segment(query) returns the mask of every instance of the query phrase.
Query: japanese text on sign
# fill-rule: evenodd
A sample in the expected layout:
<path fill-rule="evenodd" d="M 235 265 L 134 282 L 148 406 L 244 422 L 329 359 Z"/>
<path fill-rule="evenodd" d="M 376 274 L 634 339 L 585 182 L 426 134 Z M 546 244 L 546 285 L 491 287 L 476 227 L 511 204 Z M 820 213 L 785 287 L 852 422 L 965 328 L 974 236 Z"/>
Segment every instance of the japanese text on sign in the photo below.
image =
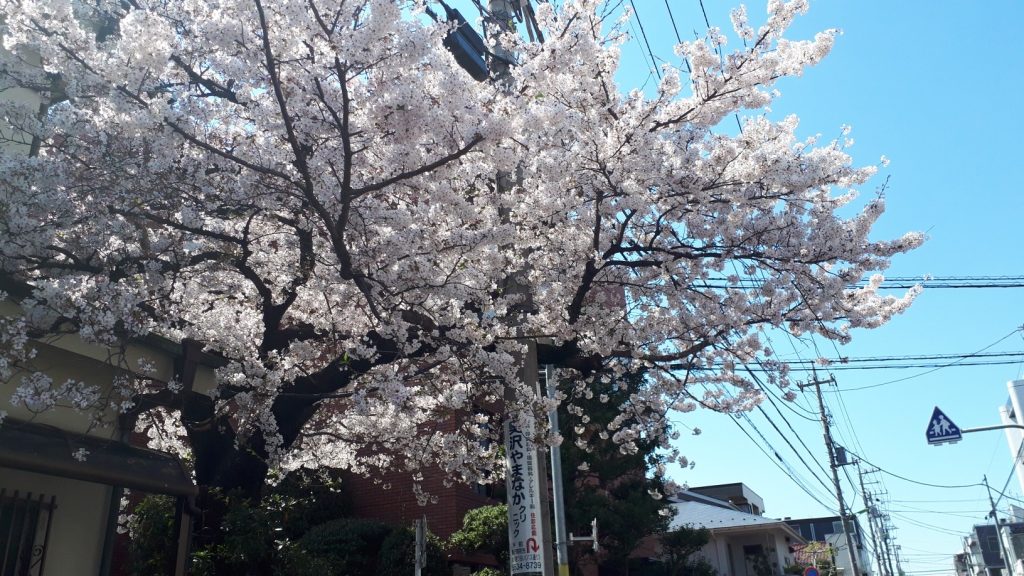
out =
<path fill-rule="evenodd" d="M 532 440 L 533 428 L 531 420 L 527 430 L 520 430 L 512 420 L 506 424 L 505 444 L 506 452 L 510 554 L 510 567 L 512 576 L 542 572 L 545 560 L 544 540 L 540 523 L 541 506 L 538 479 L 538 471 L 537 451 Z"/>

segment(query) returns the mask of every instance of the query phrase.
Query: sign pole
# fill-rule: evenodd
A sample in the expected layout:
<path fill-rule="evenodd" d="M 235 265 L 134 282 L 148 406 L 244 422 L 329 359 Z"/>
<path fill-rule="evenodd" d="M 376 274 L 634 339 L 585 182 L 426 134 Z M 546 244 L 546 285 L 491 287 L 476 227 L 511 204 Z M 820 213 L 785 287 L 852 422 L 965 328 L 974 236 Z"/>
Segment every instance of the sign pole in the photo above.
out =
<path fill-rule="evenodd" d="M 551 466 L 551 483 L 554 511 L 554 524 L 557 571 L 557 576 L 569 576 L 568 543 L 566 533 L 566 524 L 564 504 L 564 492 L 560 450 L 559 446 L 551 446 L 550 450 Z M 547 396 L 552 399 L 556 398 L 557 392 L 557 376 L 553 366 L 547 365 L 545 369 L 545 379 Z M 550 429 L 555 432 L 559 432 L 559 422 L 557 408 L 550 410 L 548 416 Z"/>
<path fill-rule="evenodd" d="M 927 441 L 931 445 L 938 445 L 957 442 L 962 438 L 962 434 L 967 433 L 1008 429 L 1017 429 L 1024 430 L 1024 424 L 1009 423 L 969 428 L 960 428 L 937 407 L 935 407 L 926 432 Z"/>

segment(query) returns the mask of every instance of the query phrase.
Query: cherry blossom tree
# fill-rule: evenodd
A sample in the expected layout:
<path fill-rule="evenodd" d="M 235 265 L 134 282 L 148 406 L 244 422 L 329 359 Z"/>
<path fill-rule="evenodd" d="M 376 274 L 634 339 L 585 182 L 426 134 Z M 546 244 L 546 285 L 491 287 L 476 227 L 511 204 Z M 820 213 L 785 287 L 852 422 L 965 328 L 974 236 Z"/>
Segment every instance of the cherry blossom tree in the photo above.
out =
<path fill-rule="evenodd" d="M 923 241 L 916 233 L 886 242 L 870 238 L 872 225 L 885 209 L 882 196 L 858 202 L 856 191 L 877 169 L 854 166 L 844 143 L 798 138 L 796 116 L 775 122 L 760 112 L 774 100 L 774 83 L 820 61 L 833 45 L 833 31 L 795 42 L 782 36 L 806 2 L 771 0 L 764 23 L 753 28 L 741 8 L 732 19 L 743 46 L 731 51 L 719 30 L 677 47 L 678 65 L 665 65 L 656 93 L 626 92 L 614 83 L 626 23 L 599 0 L 573 0 L 536 6 L 543 43 L 490 30 L 517 59 L 506 83 L 477 83 L 442 45 L 449 26 L 426 19 L 421 2 L 328 0 L 3 0 L 2 87 L 26 87 L 43 96 L 44 108 L 4 101 L 5 138 L 31 144 L 0 156 L 0 272 L 31 287 L 20 317 L 0 319 L 0 379 L 18 379 L 12 402 L 38 411 L 66 403 L 97 415 L 144 409 L 143 418 L 181 431 L 201 485 L 258 493 L 269 472 L 299 466 L 333 466 L 364 473 L 386 467 L 418 472 L 436 464 L 455 480 L 481 481 L 495 468 L 497 427 L 486 412 L 540 413 L 552 405 L 517 377 L 527 340 L 537 343 L 538 361 L 574 374 L 573 399 L 630 371 L 647 376 L 606 428 L 625 452 L 651 437 L 670 450 L 669 413 L 703 406 L 736 411 L 755 405 L 760 395 L 741 367 L 754 362 L 770 368 L 772 385 L 789 388 L 788 366 L 774 355 L 764 335 L 777 329 L 846 343 L 853 328 L 875 328 L 909 305 L 917 291 L 897 297 L 878 294 L 880 275 L 859 289 L 850 287 Z M 174 381 L 54 382 L 32 365 L 32 341 L 66 331 L 110 348 L 151 333 L 190 343 L 223 360 L 212 399 Z M 737 113 L 745 116 L 741 132 L 721 127 Z M 496 174 L 511 174 L 509 189 L 496 185 Z"/>

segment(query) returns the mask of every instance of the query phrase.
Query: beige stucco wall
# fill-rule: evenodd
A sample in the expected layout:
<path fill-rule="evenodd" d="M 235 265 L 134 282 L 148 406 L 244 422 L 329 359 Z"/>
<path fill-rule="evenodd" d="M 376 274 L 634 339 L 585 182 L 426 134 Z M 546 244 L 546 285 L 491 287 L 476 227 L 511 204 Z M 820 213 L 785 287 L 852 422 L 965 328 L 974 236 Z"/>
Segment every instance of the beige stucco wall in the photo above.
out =
<path fill-rule="evenodd" d="M 0 381 L 0 409 L 5 411 L 12 417 L 53 426 L 65 430 L 78 433 L 85 433 L 106 438 L 116 438 L 117 432 L 113 425 L 117 417 L 110 411 L 104 412 L 104 420 L 111 425 L 90 427 L 91 419 L 89 415 L 66 406 L 58 406 L 53 409 L 37 413 L 33 412 L 23 405 L 13 405 L 10 399 L 22 381 L 23 375 L 16 373 L 9 382 Z M 100 386 L 105 393 L 109 389 L 115 373 L 113 368 L 100 362 L 51 346 L 32 343 L 39 353 L 33 363 L 36 368 L 50 376 L 55 387 L 70 379 Z"/>
<path fill-rule="evenodd" d="M 35 368 L 49 375 L 56 386 L 70 379 L 101 387 L 103 393 L 108 393 L 116 374 L 129 374 L 165 383 L 173 378 L 176 359 L 174 355 L 165 350 L 133 342 L 120 350 L 113 350 L 88 343 L 74 335 L 65 335 L 48 341 L 30 343 L 39 353 L 32 363 Z M 109 438 L 117 438 L 117 432 L 113 426 L 101 427 L 91 426 L 90 416 L 66 406 L 59 406 L 54 409 L 36 414 L 22 406 L 13 406 L 10 401 L 12 395 L 21 382 L 24 374 L 15 374 L 10 381 L 0 381 L 0 410 L 15 418 L 30 419 L 38 423 L 53 425 L 65 430 Z M 193 390 L 208 394 L 215 386 L 216 381 L 214 371 L 210 366 L 200 365 L 197 371 Z M 22 310 L 11 301 L 0 301 L 0 316 L 17 316 Z M 117 414 L 113 411 L 105 411 L 103 419 L 109 425 L 117 421 Z M 144 374 L 141 370 L 141 359 L 153 370 Z"/>
<path fill-rule="evenodd" d="M 112 486 L 0 467 L 0 485 L 9 495 L 13 492 L 54 495 L 57 499 L 46 560 L 45 574 L 64 576 L 96 576 L 99 572 L 105 536 L 114 526 L 107 526 Z M 47 344 L 32 342 L 39 354 L 33 361 L 34 367 L 50 376 L 56 386 L 68 379 L 81 380 L 108 389 L 116 374 L 124 369 L 110 365 L 111 351 L 85 343 L 76 337 L 63 337 Z M 105 415 L 106 426 L 90 426 L 90 416 L 65 406 L 35 414 L 21 406 L 13 406 L 9 400 L 24 376 L 16 373 L 10 382 L 0 381 L 0 408 L 12 417 L 52 426 L 68 431 L 117 440 L 120 435 L 116 427 L 117 414 L 108 410 Z M 157 367 L 155 377 L 160 380 L 171 379 L 175 360 L 172 354 L 150 347 L 134 344 L 128 348 L 126 355 L 128 365 L 137 365 L 135 360 L 143 356 Z M 198 386 L 210 386 L 213 381 L 212 369 L 202 366 L 196 380 Z M 12 315 L 18 308 L 0 301 L 0 315 Z"/>
<path fill-rule="evenodd" d="M 22 104 L 26 106 L 28 110 L 35 112 L 39 110 L 42 99 L 37 93 L 24 88 L 14 88 L 12 87 L 0 93 L 0 100 Z M 26 140 L 20 143 L 9 141 L 13 133 L 8 124 L 0 120 L 0 148 L 4 151 L 17 151 L 28 154 L 30 146 L 30 142 Z M 23 140 L 23 137 L 19 135 L 13 140 Z"/>
<path fill-rule="evenodd" d="M 107 513 L 112 491 L 111 487 L 93 483 L 83 482 L 0 467 L 0 487 L 7 489 L 8 493 L 18 490 L 22 495 L 30 491 L 35 496 L 41 493 L 48 497 L 55 494 L 57 508 L 53 514 L 47 555 L 45 561 L 45 574 L 65 576 L 96 576 L 99 572 L 106 527 Z"/>

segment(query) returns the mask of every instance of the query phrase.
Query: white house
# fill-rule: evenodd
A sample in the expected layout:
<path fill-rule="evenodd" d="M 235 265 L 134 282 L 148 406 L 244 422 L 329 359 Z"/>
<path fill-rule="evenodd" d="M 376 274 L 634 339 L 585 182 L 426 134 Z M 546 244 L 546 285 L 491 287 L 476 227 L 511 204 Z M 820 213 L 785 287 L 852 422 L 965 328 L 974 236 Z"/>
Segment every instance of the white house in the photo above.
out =
<path fill-rule="evenodd" d="M 755 569 L 759 563 L 763 568 L 766 564 L 772 574 L 782 575 L 786 567 L 794 563 L 794 546 L 805 544 L 805 540 L 784 521 L 742 511 L 732 504 L 689 491 L 684 491 L 677 496 L 678 502 L 674 503 L 675 513 L 669 529 L 673 530 L 682 527 L 707 528 L 711 535 L 709 543 L 698 553 L 699 557 L 710 563 L 720 576 L 764 576 Z"/>

